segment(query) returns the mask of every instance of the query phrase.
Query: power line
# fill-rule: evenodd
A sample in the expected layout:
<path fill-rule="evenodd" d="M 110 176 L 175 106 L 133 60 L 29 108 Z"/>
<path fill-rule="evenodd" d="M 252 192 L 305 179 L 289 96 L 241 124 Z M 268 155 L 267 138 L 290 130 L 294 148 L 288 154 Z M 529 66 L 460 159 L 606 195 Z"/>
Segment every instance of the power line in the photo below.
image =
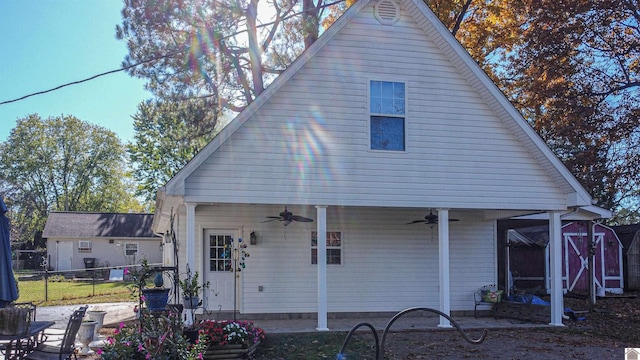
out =
<path fill-rule="evenodd" d="M 93 80 L 100 77 L 134 68 L 140 65 L 176 55 L 178 53 L 172 53 L 141 61 L 137 63 L 122 67 L 121 68 L 105 72 L 80 80 L 71 82 L 46 90 L 33 93 L 14 99 L 0 102 L 0 105 L 3 105 L 23 100 L 33 96 L 40 95 L 55 91 L 65 87 L 82 83 Z M 308 11 L 311 11 L 315 9 L 309 9 L 309 10 L 298 12 L 271 22 L 262 24 L 255 26 L 258 28 L 269 26 L 302 14 Z M 345 1 L 346 0 L 338 0 L 318 7 L 323 9 Z M 238 35 L 247 30 L 242 30 L 232 34 L 222 37 L 221 40 L 229 38 Z"/>
<path fill-rule="evenodd" d="M 0 105 L 11 103 L 23 100 L 30 97 L 47 93 L 58 90 L 65 87 L 78 84 L 85 82 L 107 75 L 127 70 L 134 67 L 150 62 L 156 61 L 169 56 L 173 56 L 175 54 L 169 54 L 151 59 L 146 60 L 130 65 L 117 69 L 101 73 L 82 80 L 75 81 L 68 83 L 46 90 L 37 92 L 23 96 L 22 97 L 6 101 L 0 102 Z"/>

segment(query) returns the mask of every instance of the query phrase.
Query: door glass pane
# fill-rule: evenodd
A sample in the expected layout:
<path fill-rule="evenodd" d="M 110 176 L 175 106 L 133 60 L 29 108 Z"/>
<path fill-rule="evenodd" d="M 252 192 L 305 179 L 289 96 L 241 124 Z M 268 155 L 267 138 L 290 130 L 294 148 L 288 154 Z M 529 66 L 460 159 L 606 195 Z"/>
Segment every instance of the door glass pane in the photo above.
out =
<path fill-rule="evenodd" d="M 231 267 L 231 261 L 230 256 L 232 243 L 231 241 L 232 237 L 227 235 L 210 235 L 209 244 L 209 271 L 229 271 Z"/>

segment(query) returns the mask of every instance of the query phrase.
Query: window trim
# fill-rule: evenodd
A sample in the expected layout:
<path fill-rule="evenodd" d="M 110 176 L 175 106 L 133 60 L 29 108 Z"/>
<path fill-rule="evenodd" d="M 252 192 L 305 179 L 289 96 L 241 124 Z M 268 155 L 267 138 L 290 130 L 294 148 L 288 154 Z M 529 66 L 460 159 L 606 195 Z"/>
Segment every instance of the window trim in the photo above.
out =
<path fill-rule="evenodd" d="M 124 248 L 125 256 L 136 256 L 136 258 L 139 254 L 140 249 L 139 248 L 140 246 L 138 242 L 125 242 L 124 244 Z M 136 245 L 136 249 L 135 254 L 127 254 L 127 245 Z"/>
<path fill-rule="evenodd" d="M 336 249 L 340 250 L 340 263 L 335 264 L 333 263 L 327 263 L 326 266 L 344 266 L 344 231 L 339 230 L 337 231 L 333 231 L 327 230 L 327 233 L 340 233 L 340 246 L 331 246 L 327 245 L 326 249 L 327 251 Z M 318 266 L 317 259 L 317 252 L 318 246 L 313 246 L 313 233 L 317 233 L 317 230 L 312 230 L 310 233 L 310 239 L 309 237 L 310 243 L 310 266 Z M 313 250 L 316 250 L 316 263 L 313 262 L 314 257 L 313 256 Z M 327 256 L 327 261 L 329 258 Z"/>
<path fill-rule="evenodd" d="M 409 148 L 408 143 L 408 111 L 407 107 L 408 101 L 408 97 L 409 81 L 405 79 L 391 79 L 383 77 L 369 77 L 366 82 L 367 96 L 367 137 L 368 151 L 376 152 L 399 153 L 407 153 Z M 404 114 L 400 115 L 399 114 L 377 113 L 371 112 L 371 86 L 373 81 L 396 83 L 400 83 L 404 84 Z M 372 117 L 382 117 L 403 119 L 403 140 L 404 150 L 398 150 L 376 149 L 372 148 L 371 135 L 371 121 Z"/>

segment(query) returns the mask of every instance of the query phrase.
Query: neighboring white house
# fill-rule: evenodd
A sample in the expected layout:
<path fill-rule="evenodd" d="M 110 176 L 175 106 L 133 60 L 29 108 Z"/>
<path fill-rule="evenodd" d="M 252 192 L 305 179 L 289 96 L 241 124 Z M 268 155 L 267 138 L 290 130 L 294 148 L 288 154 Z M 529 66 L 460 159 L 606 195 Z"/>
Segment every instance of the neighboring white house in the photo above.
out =
<path fill-rule="evenodd" d="M 552 291 L 552 325 L 562 325 L 561 242 L 561 215 L 575 210 L 594 218 L 600 215 L 577 209 L 592 206 L 592 199 L 462 47 L 421 0 L 359 0 L 353 6 L 167 184 L 157 192 L 154 232 L 174 234 L 179 245 L 178 262 L 182 277 L 187 266 L 212 284 L 203 301 L 209 310 L 235 310 L 244 315 L 279 316 L 286 314 L 318 316 L 317 330 L 327 330 L 329 314 L 396 312 L 411 306 L 432 307 L 453 315 L 474 309 L 473 293 L 481 286 L 497 282 L 497 220 L 522 215 L 545 212 L 550 222 Z M 165 265 L 174 265 L 171 246 L 165 246 Z M 234 251 L 242 238 L 250 258 Z M 429 223 L 406 224 L 427 217 Z M 443 317 L 440 326 L 450 325 Z"/>
<path fill-rule="evenodd" d="M 60 271 L 85 268 L 85 259 L 93 259 L 94 266 L 119 266 L 137 264 L 145 257 L 150 263 L 162 263 L 161 238 L 154 234 L 152 230 L 153 214 L 115 213 L 57 212 L 50 212 L 42 236 L 47 240 L 47 258 L 50 268 L 56 271 Z"/>

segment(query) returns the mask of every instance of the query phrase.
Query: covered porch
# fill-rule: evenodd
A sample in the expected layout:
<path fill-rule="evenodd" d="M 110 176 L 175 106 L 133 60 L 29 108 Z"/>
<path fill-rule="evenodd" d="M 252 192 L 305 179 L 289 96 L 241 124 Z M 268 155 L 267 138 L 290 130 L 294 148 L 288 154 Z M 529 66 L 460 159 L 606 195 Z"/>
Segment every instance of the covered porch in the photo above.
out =
<path fill-rule="evenodd" d="M 288 207 L 292 212 L 315 221 L 306 223 L 267 221 L 280 210 L 276 205 L 242 204 L 176 204 L 177 238 L 181 245 L 180 268 L 186 264 L 202 273 L 206 272 L 208 264 L 205 234 L 208 229 L 232 229 L 236 237 L 244 238 L 252 257 L 247 262 L 247 269 L 237 275 L 233 296 L 234 311 L 245 319 L 252 319 L 252 315 L 271 314 L 276 320 L 279 314 L 296 313 L 314 315 L 300 318 L 300 326 L 307 329 L 310 322 L 315 324 L 313 329 L 321 331 L 337 330 L 333 326 L 344 328 L 348 322 L 334 317 L 335 313 L 360 312 L 364 314 L 395 311 L 408 307 L 427 306 L 450 315 L 473 309 L 473 293 L 479 286 L 498 282 L 496 223 L 498 219 L 522 215 L 527 211 L 509 211 L 437 208 L 433 209 L 377 208 L 296 205 Z M 551 265 L 551 292 L 551 325 L 562 326 L 563 307 L 562 302 L 561 268 Z M 326 234 L 337 231 L 348 235 L 342 255 L 346 261 L 338 266 L 327 265 Z M 550 211 L 543 213 L 549 218 L 552 256 L 558 267 L 561 263 L 561 218 L 567 211 Z M 308 233 L 317 233 L 317 262 L 305 264 L 310 258 L 310 241 Z M 452 327 L 447 319 L 437 316 L 427 320 L 442 328 Z M 431 210 L 437 218 L 436 222 L 412 224 L 412 220 L 424 218 Z M 376 268 L 365 268 L 379 263 L 381 256 L 386 256 L 384 273 Z M 408 289 L 394 294 L 393 285 L 385 293 L 384 282 Z M 392 243 L 388 249 L 376 249 L 374 245 Z M 209 302 L 206 310 L 213 311 L 220 308 Z M 278 279 L 279 283 L 269 282 L 269 275 Z M 397 261 L 407 261 L 407 266 L 397 265 Z M 355 304 L 364 304 L 364 308 L 358 309 Z M 500 326 L 508 325 L 505 319 Z"/>

